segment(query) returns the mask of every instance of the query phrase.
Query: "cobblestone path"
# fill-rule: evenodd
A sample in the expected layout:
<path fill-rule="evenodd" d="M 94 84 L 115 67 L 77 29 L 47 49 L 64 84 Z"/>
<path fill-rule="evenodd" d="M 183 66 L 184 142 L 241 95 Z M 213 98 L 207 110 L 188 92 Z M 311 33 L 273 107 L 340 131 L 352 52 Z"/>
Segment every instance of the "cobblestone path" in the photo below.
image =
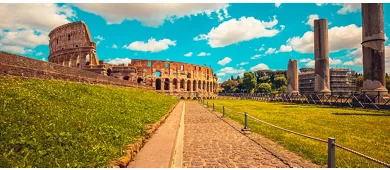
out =
<path fill-rule="evenodd" d="M 265 149 L 258 144 L 236 130 L 228 124 L 199 104 L 195 102 L 186 102 L 186 108 L 184 124 L 185 124 L 184 141 L 183 168 L 188 167 L 199 168 L 203 167 L 212 168 L 214 167 L 221 168 L 227 167 L 232 168 L 238 167 L 239 168 L 251 167 L 255 168 L 267 167 L 271 168 L 280 167 L 315 167 L 315 164 L 305 164 L 305 166 L 293 166 L 279 158 L 269 151 Z"/>

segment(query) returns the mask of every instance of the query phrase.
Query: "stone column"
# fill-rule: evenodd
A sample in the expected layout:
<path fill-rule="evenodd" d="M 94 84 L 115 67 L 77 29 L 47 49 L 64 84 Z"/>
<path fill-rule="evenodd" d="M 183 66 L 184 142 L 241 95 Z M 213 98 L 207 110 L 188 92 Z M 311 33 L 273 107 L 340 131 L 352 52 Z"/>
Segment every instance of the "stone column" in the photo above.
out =
<path fill-rule="evenodd" d="M 294 95 L 299 94 L 298 81 L 298 61 L 296 60 L 290 59 L 288 63 L 287 78 L 287 93 L 290 95 Z"/>
<path fill-rule="evenodd" d="M 315 84 L 314 91 L 317 93 L 322 93 L 329 94 L 331 93 L 330 86 L 329 63 L 329 59 L 328 32 L 328 24 L 327 19 L 320 19 L 314 21 L 314 44 L 315 66 Z"/>
<path fill-rule="evenodd" d="M 188 80 L 184 80 L 184 84 L 183 88 L 184 86 L 184 91 L 187 91 L 187 86 Z"/>
<path fill-rule="evenodd" d="M 379 94 L 388 94 L 388 91 L 385 86 L 385 53 L 384 40 L 385 42 L 384 28 L 383 3 L 361 3 L 362 11 L 362 37 L 363 65 L 363 76 L 364 78 L 362 91 L 371 96 Z"/>
<path fill-rule="evenodd" d="M 189 87 L 191 93 L 193 90 L 193 81 L 190 80 L 190 89 Z M 188 83 L 188 82 L 187 81 L 187 83 Z"/>

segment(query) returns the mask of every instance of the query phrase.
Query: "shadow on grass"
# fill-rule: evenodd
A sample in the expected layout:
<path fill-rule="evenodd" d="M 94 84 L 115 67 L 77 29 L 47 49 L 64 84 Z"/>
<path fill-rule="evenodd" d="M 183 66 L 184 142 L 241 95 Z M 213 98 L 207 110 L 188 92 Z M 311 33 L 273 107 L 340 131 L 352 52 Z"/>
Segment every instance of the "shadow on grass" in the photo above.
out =
<path fill-rule="evenodd" d="M 335 115 L 348 116 L 390 116 L 390 114 L 366 114 L 352 113 L 331 113 Z"/>

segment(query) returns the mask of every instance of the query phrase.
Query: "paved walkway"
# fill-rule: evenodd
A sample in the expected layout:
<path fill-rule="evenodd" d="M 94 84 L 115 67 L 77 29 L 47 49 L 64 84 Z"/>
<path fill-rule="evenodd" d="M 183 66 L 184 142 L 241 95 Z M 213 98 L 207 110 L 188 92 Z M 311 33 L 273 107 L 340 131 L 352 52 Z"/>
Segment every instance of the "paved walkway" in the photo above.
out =
<path fill-rule="evenodd" d="M 179 125 L 183 107 L 184 101 L 180 101 L 180 102 L 174 109 L 170 114 L 165 121 L 156 131 L 140 151 L 140 152 L 133 161 L 129 163 L 128 168 L 170 168 L 172 163 L 172 159 L 174 155 L 174 150 L 177 137 L 177 133 L 179 128 Z"/>
<path fill-rule="evenodd" d="M 141 150 L 135 159 L 127 166 L 130 168 L 157 168 L 182 167 L 201 168 L 205 167 L 210 168 L 222 168 L 226 167 L 233 168 L 237 167 L 242 168 L 248 167 L 255 168 L 261 168 L 266 167 L 270 168 L 285 167 L 320 167 L 302 158 L 296 154 L 288 151 L 276 143 L 255 133 L 248 135 L 243 134 L 238 130 L 243 126 L 238 123 L 228 119 L 220 119 L 218 113 L 211 112 L 196 102 L 187 102 L 181 101 L 165 121 Z M 180 122 L 181 116 L 184 116 L 184 126 L 180 126 Z"/>
<path fill-rule="evenodd" d="M 283 154 L 274 153 L 265 148 L 233 128 L 233 127 L 209 111 L 201 105 L 195 102 L 186 102 L 185 115 L 184 146 L 183 163 L 183 167 L 200 168 L 204 167 L 211 168 L 215 167 L 220 168 L 227 167 L 232 168 L 236 167 L 241 168 L 249 167 L 258 168 L 267 167 L 271 168 L 288 167 L 317 167 L 309 161 L 306 161 L 294 154 L 285 150 L 278 150 L 278 152 L 288 152 L 289 158 L 277 155 L 287 155 Z M 304 164 L 299 164 L 301 162 Z"/>

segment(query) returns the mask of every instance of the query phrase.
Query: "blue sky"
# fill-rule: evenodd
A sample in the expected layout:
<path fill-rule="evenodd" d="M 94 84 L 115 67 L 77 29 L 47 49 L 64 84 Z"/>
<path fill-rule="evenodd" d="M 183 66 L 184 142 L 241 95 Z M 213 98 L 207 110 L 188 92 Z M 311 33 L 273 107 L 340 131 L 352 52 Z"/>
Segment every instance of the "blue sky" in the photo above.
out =
<path fill-rule="evenodd" d="M 300 61 L 298 67 L 313 67 L 314 58 L 312 50 L 312 19 L 319 18 L 328 18 L 331 67 L 339 67 L 352 68 L 358 72 L 362 72 L 361 59 L 361 12 L 359 4 L 298 4 L 284 3 L 280 4 L 268 3 L 247 4 L 237 3 L 229 4 L 129 4 L 1 4 L 0 9 L 7 9 L 11 11 L 24 11 L 18 14 L 12 14 L 3 10 L 0 15 L 9 17 L 5 24 L 0 22 L 0 50 L 11 52 L 37 59 L 47 59 L 49 52 L 47 35 L 50 30 L 59 25 L 73 21 L 84 21 L 88 26 L 94 41 L 98 42 L 97 51 L 99 59 L 107 62 L 116 63 L 133 59 L 171 60 L 211 66 L 218 75 L 220 82 L 244 72 L 260 69 L 286 69 L 288 60 L 292 58 Z M 390 30 L 390 4 L 384 4 L 385 24 L 385 34 Z M 30 18 L 23 19 L 22 15 L 26 15 Z M 41 12 L 28 12 L 33 9 Z M 390 47 L 386 41 L 386 49 Z M 386 62 L 387 71 L 390 67 Z"/>

